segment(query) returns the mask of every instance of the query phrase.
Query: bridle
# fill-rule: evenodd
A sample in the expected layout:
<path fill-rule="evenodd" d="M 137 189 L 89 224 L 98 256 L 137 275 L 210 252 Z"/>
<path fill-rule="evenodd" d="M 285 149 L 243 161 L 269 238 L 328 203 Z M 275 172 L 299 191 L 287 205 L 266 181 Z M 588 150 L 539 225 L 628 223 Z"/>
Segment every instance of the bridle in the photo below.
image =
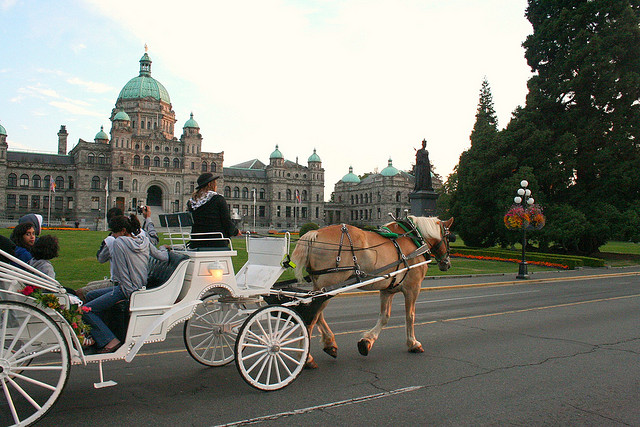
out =
<path fill-rule="evenodd" d="M 450 244 L 449 239 L 451 234 L 449 230 L 445 225 L 443 221 L 440 222 L 441 239 L 437 242 L 430 248 L 430 252 L 434 257 L 438 263 L 442 263 L 446 259 L 450 258 Z M 443 244 L 445 247 L 445 256 L 439 256 L 438 251 Z"/>

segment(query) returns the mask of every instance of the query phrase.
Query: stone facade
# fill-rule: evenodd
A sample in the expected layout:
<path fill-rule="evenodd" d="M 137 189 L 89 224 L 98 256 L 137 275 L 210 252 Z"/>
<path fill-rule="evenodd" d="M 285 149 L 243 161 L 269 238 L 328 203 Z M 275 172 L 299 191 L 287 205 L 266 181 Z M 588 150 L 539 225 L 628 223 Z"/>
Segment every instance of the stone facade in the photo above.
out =
<path fill-rule="evenodd" d="M 387 167 L 380 172 L 365 174 L 362 179 L 353 173 L 353 169 L 351 166 L 348 173 L 336 184 L 329 203 L 325 204 L 325 220 L 327 224 L 344 223 L 377 226 L 390 222 L 392 219 L 389 214 L 402 218 L 406 213 L 411 214 L 409 195 L 413 190 L 415 182 L 414 175 L 394 168 L 390 158 Z M 436 176 L 432 175 L 434 188 L 440 188 L 442 184 Z"/>
<path fill-rule="evenodd" d="M 179 139 L 174 136 L 176 120 L 168 92 L 161 83 L 151 77 L 151 61 L 146 52 L 141 59 L 139 75 L 131 79 L 121 90 L 110 117 L 112 124 L 108 135 L 102 128 L 92 141 L 81 140 L 67 153 L 67 130 L 63 124 L 58 133 L 58 154 L 9 151 L 6 129 L 0 125 L 0 178 L 0 210 L 9 221 L 28 213 L 41 213 L 45 220 L 75 222 L 91 227 L 104 218 L 106 210 L 116 206 L 127 212 L 145 204 L 151 206 L 154 213 L 185 211 L 186 202 L 194 191 L 198 175 L 205 171 L 220 175 L 218 190 L 229 189 L 228 202 L 246 226 L 253 225 L 253 201 L 247 192 L 256 189 L 256 225 L 263 227 L 292 228 L 310 220 L 321 222 L 323 210 L 324 174 L 319 157 L 314 153 L 306 167 L 277 157 L 271 160 L 270 164 L 245 168 L 240 165 L 224 169 L 224 152 L 203 152 L 200 129 L 192 114 L 184 125 Z M 300 201 L 295 204 L 290 194 L 300 194 Z"/>

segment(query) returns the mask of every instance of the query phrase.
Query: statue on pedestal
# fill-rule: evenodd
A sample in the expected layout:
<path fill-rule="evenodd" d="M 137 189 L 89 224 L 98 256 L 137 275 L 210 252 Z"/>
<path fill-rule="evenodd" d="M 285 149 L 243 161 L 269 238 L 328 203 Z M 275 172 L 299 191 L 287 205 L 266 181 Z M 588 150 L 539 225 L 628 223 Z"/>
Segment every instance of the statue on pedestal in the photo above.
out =
<path fill-rule="evenodd" d="M 417 150 L 416 155 L 415 178 L 415 182 L 414 191 L 433 191 L 431 173 L 431 169 L 428 152 L 426 148 L 427 139 L 423 139 L 421 149 Z"/>

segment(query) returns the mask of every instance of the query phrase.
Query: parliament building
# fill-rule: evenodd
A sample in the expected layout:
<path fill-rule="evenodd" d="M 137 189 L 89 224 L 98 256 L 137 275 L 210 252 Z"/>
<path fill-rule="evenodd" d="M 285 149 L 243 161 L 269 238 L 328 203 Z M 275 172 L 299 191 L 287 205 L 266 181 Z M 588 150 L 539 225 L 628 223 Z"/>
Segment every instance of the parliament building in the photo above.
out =
<path fill-rule="evenodd" d="M 5 181 L 0 183 L 0 209 L 8 220 L 14 220 L 27 213 L 40 213 L 53 224 L 78 222 L 83 226 L 96 228 L 108 209 L 115 206 L 129 212 L 141 205 L 150 205 L 153 213 L 185 211 L 187 201 L 195 189 L 197 177 L 205 171 L 220 175 L 217 188 L 226 198 L 233 216 L 243 228 L 260 227 L 292 229 L 308 221 L 324 224 L 324 171 L 319 155 L 314 151 L 305 165 L 285 159 L 277 146 L 270 156 L 268 165 L 255 158 L 234 166 L 224 167 L 224 152 L 202 152 L 203 137 L 193 114 L 184 124 L 179 139 L 174 134 L 176 119 L 168 92 L 162 84 L 151 76 L 151 60 L 146 52 L 140 60 L 139 75 L 131 79 L 122 89 L 110 114 L 111 128 L 108 133 L 102 127 L 91 142 L 82 139 L 68 152 L 67 128 L 63 124 L 59 129 L 57 154 L 11 151 L 8 146 L 6 129 L 0 124 L 0 175 Z"/>

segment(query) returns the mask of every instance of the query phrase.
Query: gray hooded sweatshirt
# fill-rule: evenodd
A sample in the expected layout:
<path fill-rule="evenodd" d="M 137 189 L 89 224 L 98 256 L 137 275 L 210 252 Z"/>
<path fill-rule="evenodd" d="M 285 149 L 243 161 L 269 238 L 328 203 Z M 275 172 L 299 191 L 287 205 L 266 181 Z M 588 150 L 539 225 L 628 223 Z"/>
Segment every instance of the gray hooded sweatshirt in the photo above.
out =
<path fill-rule="evenodd" d="M 148 267 L 149 255 L 163 261 L 167 261 L 169 257 L 167 250 L 159 250 L 149 243 L 149 238 L 139 235 L 134 237 L 122 236 L 115 239 L 111 248 L 112 280 L 118 283 L 126 297 L 129 298 L 132 292 L 140 289 L 146 286 L 148 275 Z"/>

